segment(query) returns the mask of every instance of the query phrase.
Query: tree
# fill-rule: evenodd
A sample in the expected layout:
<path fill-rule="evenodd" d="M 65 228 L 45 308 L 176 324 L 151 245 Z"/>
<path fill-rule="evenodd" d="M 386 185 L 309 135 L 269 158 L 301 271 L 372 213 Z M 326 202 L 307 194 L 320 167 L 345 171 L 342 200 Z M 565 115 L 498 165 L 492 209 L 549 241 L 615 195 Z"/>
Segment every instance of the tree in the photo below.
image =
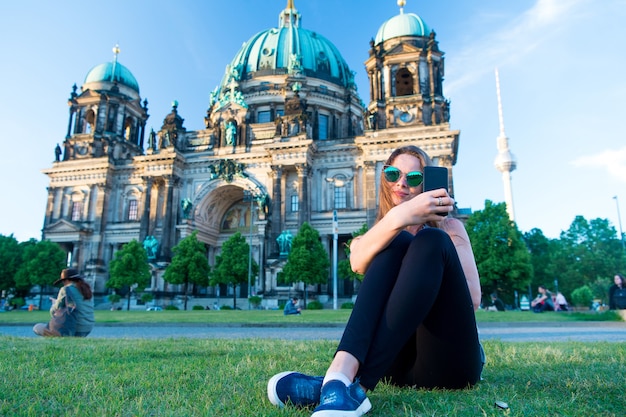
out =
<path fill-rule="evenodd" d="M 308 222 L 304 222 L 300 228 L 297 235 L 293 238 L 291 251 L 288 256 L 287 261 L 282 272 L 282 277 L 286 283 L 292 283 L 303 282 L 305 290 L 304 293 L 304 306 L 306 309 L 307 295 L 307 285 L 322 284 L 328 282 L 330 261 L 326 252 L 320 240 L 319 233 L 310 226 Z"/>
<path fill-rule="evenodd" d="M 581 307 L 585 306 L 590 307 L 593 300 L 593 293 L 591 289 L 586 285 L 575 289 L 571 292 L 571 299 L 574 305 Z"/>
<path fill-rule="evenodd" d="M 115 304 L 119 302 L 121 300 L 121 296 L 118 294 L 111 294 L 107 297 L 111 305 L 111 310 L 115 310 Z"/>
<path fill-rule="evenodd" d="M 363 224 L 363 226 L 358 230 L 352 233 L 352 239 L 347 241 L 344 250 L 347 258 L 343 260 L 338 263 L 338 276 L 345 278 L 352 278 L 353 280 L 357 280 L 362 281 L 364 275 L 357 273 L 352 270 L 349 258 L 350 258 L 350 245 L 353 239 L 357 237 L 365 234 L 368 230 L 367 224 Z"/>
<path fill-rule="evenodd" d="M 184 310 L 187 310 L 187 296 L 189 283 L 205 286 L 208 286 L 208 278 L 210 270 L 204 244 L 197 239 L 197 231 L 194 231 L 192 234 L 182 239 L 177 245 L 172 248 L 173 256 L 171 264 L 167 268 L 162 279 L 172 284 L 184 284 Z"/>
<path fill-rule="evenodd" d="M 608 220 L 597 218 L 589 222 L 582 216 L 576 216 L 568 230 L 561 233 L 558 248 L 553 258 L 553 268 L 555 276 L 559 276 L 560 289 L 566 296 L 576 289 L 586 285 L 590 285 L 598 280 L 611 281 L 616 271 L 622 271 L 625 264 L 626 258 L 621 241 L 616 237 L 617 233 L 614 227 L 609 224 Z"/>
<path fill-rule="evenodd" d="M 523 237 L 527 247 L 531 255 L 531 262 L 533 266 L 534 276 L 530 284 L 532 288 L 530 294 L 528 294 L 529 298 L 533 297 L 532 292 L 540 285 L 547 285 L 553 281 L 558 275 L 555 269 L 554 259 L 559 249 L 559 244 L 558 240 L 552 240 L 547 238 L 540 229 L 534 228 L 529 232 L 525 233 Z"/>
<path fill-rule="evenodd" d="M 30 290 L 31 286 L 38 285 L 40 289 L 39 308 L 42 309 L 43 294 L 45 286 L 53 284 L 59 277 L 61 272 L 66 266 L 66 253 L 58 244 L 47 240 L 37 242 L 32 240 L 23 245 L 23 261 L 16 275 L 16 287 Z"/>
<path fill-rule="evenodd" d="M 471 214 L 466 223 L 466 229 L 471 240 L 484 294 L 495 292 L 500 293 L 505 301 L 512 302 L 514 298 L 513 291 L 526 289 L 532 278 L 533 270 L 529 252 L 515 223 L 510 220 L 506 211 L 506 203 L 495 204 L 486 199 L 484 209 Z"/>
<path fill-rule="evenodd" d="M 127 298 L 127 310 L 130 310 L 130 300 L 133 286 L 144 288 L 150 283 L 151 277 L 151 271 L 148 262 L 147 254 L 144 248 L 137 240 L 133 239 L 121 249 L 115 253 L 115 258 L 109 263 L 109 273 L 110 277 L 106 284 L 108 288 L 120 289 L 124 287 L 129 287 Z"/>
<path fill-rule="evenodd" d="M 211 285 L 216 285 L 221 284 L 233 286 L 233 308 L 236 308 L 236 286 L 248 282 L 249 255 L 250 247 L 240 232 L 237 232 L 223 244 L 220 255 L 216 256 L 215 266 L 211 274 L 210 281 Z M 251 279 L 255 279 L 259 271 L 259 266 L 252 258 L 251 263 Z"/>
<path fill-rule="evenodd" d="M 18 270 L 20 262 L 22 258 L 22 251 L 18 242 L 12 234 L 8 236 L 0 235 L 0 291 L 4 291 L 8 292 L 15 287 L 15 277 Z"/>
<path fill-rule="evenodd" d="M 27 275 L 20 274 L 20 271 L 25 262 L 29 261 L 27 257 L 31 254 L 31 249 L 35 247 L 37 243 L 37 239 L 32 238 L 27 241 L 19 243 L 20 250 L 19 257 L 19 262 L 16 273 L 14 279 L 15 285 L 14 290 L 14 294 L 19 297 L 25 297 L 29 293 L 32 286 L 28 279 Z M 26 253 L 28 250 L 29 254 Z"/>

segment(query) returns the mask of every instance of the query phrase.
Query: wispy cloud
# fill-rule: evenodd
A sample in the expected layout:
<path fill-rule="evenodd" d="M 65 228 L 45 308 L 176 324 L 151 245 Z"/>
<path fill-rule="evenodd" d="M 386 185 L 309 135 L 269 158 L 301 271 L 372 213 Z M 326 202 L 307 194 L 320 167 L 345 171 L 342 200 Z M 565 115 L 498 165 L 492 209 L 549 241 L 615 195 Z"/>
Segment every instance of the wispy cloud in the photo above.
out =
<path fill-rule="evenodd" d="M 593 6 L 593 2 L 589 0 L 537 0 L 533 6 L 521 15 L 501 22 L 502 29 L 489 32 L 489 36 L 479 39 L 472 39 L 471 44 L 459 51 L 454 51 L 454 60 L 448 61 L 446 87 L 447 95 L 453 95 L 455 91 L 460 90 L 469 84 L 475 83 L 477 79 L 490 72 L 496 67 L 519 62 L 524 60 L 540 45 L 550 39 L 565 28 L 569 27 L 584 15 L 584 9 L 586 5 Z"/>
<path fill-rule="evenodd" d="M 581 157 L 571 161 L 571 164 L 577 167 L 586 167 L 606 169 L 609 174 L 619 180 L 626 182 L 626 147 L 615 150 L 608 149 L 595 154 Z"/>

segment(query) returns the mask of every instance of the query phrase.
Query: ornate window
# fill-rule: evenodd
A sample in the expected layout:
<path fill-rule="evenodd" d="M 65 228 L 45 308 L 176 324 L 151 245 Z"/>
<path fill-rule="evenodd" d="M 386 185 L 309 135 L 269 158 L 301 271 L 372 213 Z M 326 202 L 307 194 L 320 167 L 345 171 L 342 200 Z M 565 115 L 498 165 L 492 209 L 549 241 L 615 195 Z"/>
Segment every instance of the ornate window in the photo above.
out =
<path fill-rule="evenodd" d="M 95 114 L 93 110 L 94 109 L 89 109 L 86 114 L 85 119 L 85 129 L 84 133 L 88 133 L 89 134 L 94 132 L 95 130 Z"/>
<path fill-rule="evenodd" d="M 397 71 L 395 80 L 396 84 L 396 95 L 399 96 L 414 95 L 414 90 L 413 75 L 407 68 L 403 68 Z"/>
<path fill-rule="evenodd" d="M 338 185 L 339 181 L 336 181 L 334 185 L 334 209 L 347 209 L 347 197 L 346 188 L 344 184 Z"/>
<path fill-rule="evenodd" d="M 73 201 L 72 203 L 71 218 L 72 221 L 80 221 L 82 216 L 82 213 L 83 205 L 82 201 Z"/>
<path fill-rule="evenodd" d="M 291 212 L 298 212 L 299 210 L 299 198 L 297 194 L 295 194 L 291 196 Z"/>
<path fill-rule="evenodd" d="M 319 128 L 318 133 L 318 139 L 320 140 L 324 140 L 328 139 L 329 115 L 319 114 L 318 117 L 318 124 Z"/>
<path fill-rule="evenodd" d="M 129 141 L 133 138 L 131 138 L 132 132 L 132 126 L 133 122 L 131 118 L 130 117 L 125 119 L 123 135 L 125 140 Z"/>
<path fill-rule="evenodd" d="M 106 130 L 110 132 L 116 131 L 115 130 L 116 126 L 115 126 L 117 115 L 117 105 L 113 104 L 108 108 L 107 123 Z"/>
<path fill-rule="evenodd" d="M 269 111 L 259 111 L 258 114 L 258 123 L 267 123 L 271 121 L 271 112 Z"/>
<path fill-rule="evenodd" d="M 129 221 L 134 221 L 138 220 L 138 200 L 134 199 L 130 199 L 132 200 L 129 200 L 128 209 L 128 215 L 127 217 Z"/>

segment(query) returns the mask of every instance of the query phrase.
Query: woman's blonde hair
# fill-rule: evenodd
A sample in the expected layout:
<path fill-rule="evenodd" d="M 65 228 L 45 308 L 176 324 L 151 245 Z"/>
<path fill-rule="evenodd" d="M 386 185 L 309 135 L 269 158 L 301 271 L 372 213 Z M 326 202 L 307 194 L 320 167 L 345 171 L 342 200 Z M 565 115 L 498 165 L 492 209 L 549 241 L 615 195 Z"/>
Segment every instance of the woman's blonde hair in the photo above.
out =
<path fill-rule="evenodd" d="M 391 184 L 386 181 L 383 174 L 380 176 L 379 191 L 379 203 L 377 216 L 376 218 L 376 222 L 380 221 L 395 204 L 392 199 Z M 420 160 L 422 167 L 433 165 L 432 161 L 428 155 L 423 150 L 416 146 L 412 145 L 408 145 L 396 149 L 391 154 L 386 161 L 384 165 L 392 165 L 396 158 L 400 155 L 407 154 L 415 157 Z"/>

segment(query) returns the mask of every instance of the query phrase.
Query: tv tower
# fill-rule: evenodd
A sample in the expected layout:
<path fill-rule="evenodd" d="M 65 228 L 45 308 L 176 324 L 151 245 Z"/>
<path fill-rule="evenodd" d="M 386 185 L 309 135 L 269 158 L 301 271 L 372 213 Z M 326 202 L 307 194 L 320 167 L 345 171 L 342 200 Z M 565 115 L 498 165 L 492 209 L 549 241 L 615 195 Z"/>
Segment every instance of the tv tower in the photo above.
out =
<path fill-rule="evenodd" d="M 511 172 L 515 170 L 517 165 L 516 158 L 510 151 L 508 142 L 509 140 L 505 133 L 501 100 L 499 76 L 497 67 L 495 70 L 497 96 L 498 102 L 498 108 L 500 132 L 497 141 L 498 154 L 495 159 L 494 164 L 496 168 L 501 172 L 504 186 L 506 209 L 511 221 L 515 220 L 513 200 L 512 191 Z"/>

